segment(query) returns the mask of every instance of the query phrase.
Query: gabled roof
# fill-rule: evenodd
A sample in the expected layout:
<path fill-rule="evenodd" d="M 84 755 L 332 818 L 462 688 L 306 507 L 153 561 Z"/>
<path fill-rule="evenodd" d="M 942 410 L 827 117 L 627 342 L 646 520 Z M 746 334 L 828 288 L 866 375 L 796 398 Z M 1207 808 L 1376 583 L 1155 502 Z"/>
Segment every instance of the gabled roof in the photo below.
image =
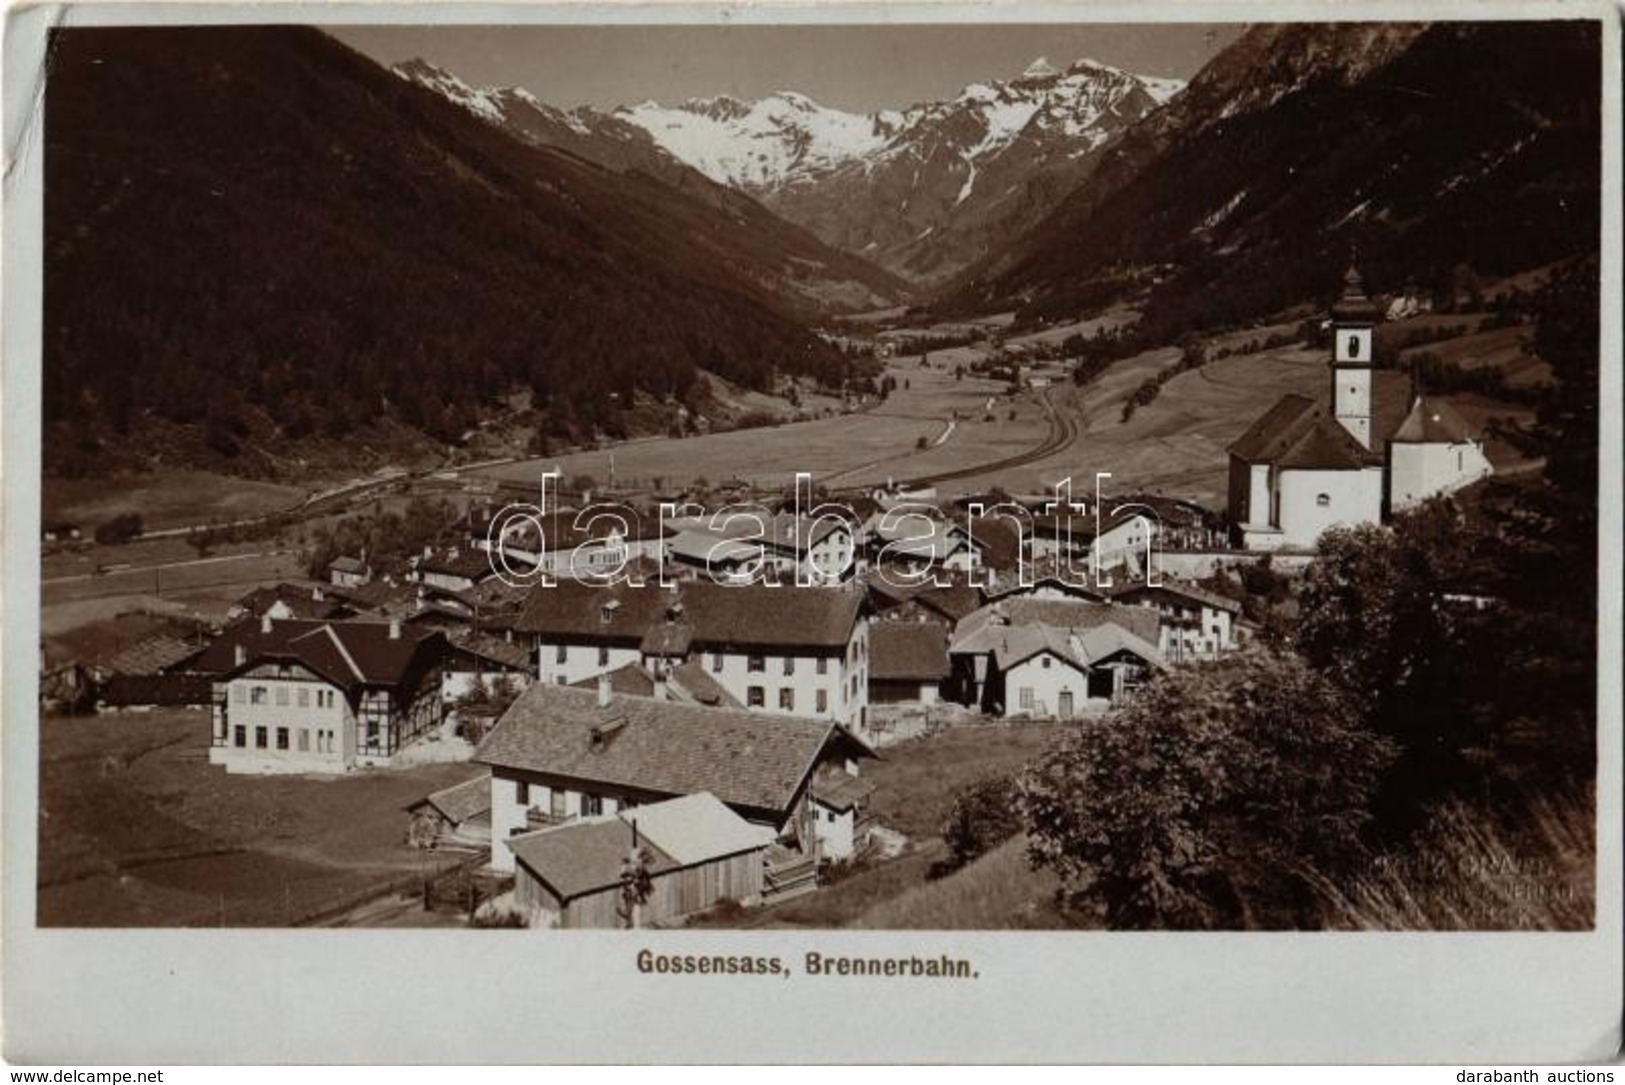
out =
<path fill-rule="evenodd" d="M 672 700 L 683 703 L 744 710 L 744 706 L 708 675 L 701 660 L 688 660 L 667 672 L 667 692 Z M 645 697 L 656 697 L 657 681 L 641 664 L 633 662 L 608 672 L 612 694 Z M 598 690 L 600 677 L 588 677 L 569 684 L 573 689 Z"/>
<path fill-rule="evenodd" d="M 437 791 L 409 805 L 406 809 L 411 810 L 423 805 L 431 806 L 451 823 L 460 824 L 477 815 L 489 812 L 491 807 L 491 788 L 489 775 L 483 775 Z"/>
<path fill-rule="evenodd" d="M 586 583 L 571 577 L 562 577 L 552 586 L 536 586 L 532 588 L 514 625 L 515 631 L 541 634 L 552 640 L 585 639 L 633 644 L 639 643 L 653 622 L 664 620 L 666 610 L 678 600 L 677 594 L 652 584 L 637 588 L 624 583 L 604 586 Z"/>
<path fill-rule="evenodd" d="M 957 628 L 954 651 L 959 651 L 959 640 L 981 628 L 1002 623 L 1012 627 L 1040 624 L 1066 629 L 1081 630 L 1112 622 L 1148 641 L 1158 640 L 1161 620 L 1154 610 L 1144 607 L 1076 600 L 1050 600 L 1016 596 L 1004 599 L 984 607 L 964 619 Z"/>
<path fill-rule="evenodd" d="M 391 623 L 359 620 L 326 622 L 297 619 L 273 620 L 248 619 L 228 627 L 209 646 L 194 664 L 199 672 L 223 676 L 243 669 L 236 661 L 236 646 L 243 646 L 248 667 L 267 658 L 299 662 L 339 686 L 374 685 L 397 686 L 426 663 L 425 652 L 437 661 L 447 642 L 442 633 L 402 627 L 398 637 L 391 637 Z"/>
<path fill-rule="evenodd" d="M 665 801 L 621 811 L 621 821 L 636 825 L 638 833 L 684 867 L 764 847 L 773 842 L 773 831 L 743 820 L 709 792 L 700 792 Z"/>
<path fill-rule="evenodd" d="M 815 801 L 836 812 L 843 812 L 856 806 L 874 792 L 875 786 L 872 782 L 837 770 L 827 770 L 816 774 L 810 792 Z"/>
<path fill-rule="evenodd" d="M 947 677 L 950 671 L 947 649 L 948 635 L 946 626 L 936 622 L 910 622 L 880 621 L 870 625 L 870 680 L 940 680 Z"/>
<path fill-rule="evenodd" d="M 636 848 L 648 850 L 648 873 L 656 875 L 764 848 L 772 842 L 773 831 L 743 820 L 711 794 L 704 792 L 625 810 L 611 817 L 577 822 L 512 837 L 506 842 L 519 862 L 566 901 L 585 894 L 619 886 L 623 869 Z"/>
<path fill-rule="evenodd" d="M 452 655 L 461 653 L 500 665 L 511 670 L 529 670 L 532 659 L 530 651 L 523 646 L 497 637 L 469 631 L 457 635 L 451 642 Z"/>
<path fill-rule="evenodd" d="M 697 660 L 688 660 L 672 669 L 667 679 L 677 695 L 694 703 L 714 707 L 743 709 L 743 705 L 707 672 L 702 662 Z"/>
<path fill-rule="evenodd" d="M 344 598 L 333 593 L 330 584 L 307 588 L 284 582 L 275 585 L 257 588 L 238 599 L 234 606 L 257 618 L 279 602 L 296 618 L 321 619 L 339 617 L 351 611 Z"/>
<path fill-rule="evenodd" d="M 1070 572 L 1063 574 L 1052 561 L 1034 562 L 1030 584 L 1022 584 L 1017 570 L 1000 572 L 985 590 L 988 602 L 1036 594 L 1039 590 L 1048 588 L 1077 599 L 1099 601 L 1106 601 L 1111 589 L 1099 588 L 1088 582 L 1081 582 L 1078 576 Z M 1093 571 L 1087 566 L 1083 566 L 1085 574 L 1089 575 Z"/>
<path fill-rule="evenodd" d="M 609 681 L 611 690 L 613 694 L 653 697 L 655 681 L 639 663 L 631 662 L 601 675 L 584 678 L 570 684 L 571 688 L 596 691 L 606 677 Z"/>
<path fill-rule="evenodd" d="M 1446 402 L 1433 397 L 1419 396 L 1390 440 L 1397 443 L 1428 443 L 1459 444 L 1475 440 L 1469 424 Z"/>
<path fill-rule="evenodd" d="M 192 659 L 204 651 L 198 644 L 189 644 L 173 636 L 157 634 L 115 654 L 107 663 L 107 669 L 118 674 L 140 676 L 148 676 L 160 674 Z"/>
<path fill-rule="evenodd" d="M 1114 588 L 1111 594 L 1112 599 L 1132 601 L 1147 598 L 1155 598 L 1159 593 L 1175 596 L 1213 608 L 1239 614 L 1242 606 L 1235 600 L 1189 582 L 1175 579 L 1166 579 L 1155 585 L 1142 581 L 1126 582 Z"/>
<path fill-rule="evenodd" d="M 1318 403 L 1302 395 L 1290 394 L 1283 396 L 1239 438 L 1229 446 L 1230 453 L 1248 463 L 1268 463 L 1280 468 L 1328 470 L 1359 469 L 1382 464 L 1382 457 L 1364 447 Z"/>
<path fill-rule="evenodd" d="M 695 530 L 683 530 L 664 543 L 668 555 L 691 563 L 709 565 L 746 564 L 761 559 L 761 545 L 756 542 L 746 542 L 732 537 Z"/>
<path fill-rule="evenodd" d="M 362 574 L 367 570 L 365 564 L 358 558 L 347 555 L 341 555 L 333 560 L 327 567 L 331 570 L 345 573 Z"/>
<path fill-rule="evenodd" d="M 1116 624 L 1109 622 L 1090 628 L 1064 628 L 1041 623 L 1016 626 L 988 625 L 957 639 L 951 650 L 956 654 L 992 654 L 996 666 L 1003 671 L 1046 653 L 1079 670 L 1084 670 L 1118 653 L 1127 652 L 1158 668 L 1165 669 L 1166 663 L 1160 651 L 1153 644 Z"/>
<path fill-rule="evenodd" d="M 1091 665 L 1121 653 L 1131 654 L 1149 665 L 1162 670 L 1167 670 L 1168 666 L 1161 652 L 1156 646 L 1113 623 L 1109 623 L 1083 632 L 1079 637 L 1084 655 Z"/>
<path fill-rule="evenodd" d="M 999 570 L 1016 568 L 1020 560 L 1021 536 L 1016 529 L 1001 516 L 991 515 L 971 519 L 971 536 L 981 548 L 982 563 L 986 566 Z"/>
<path fill-rule="evenodd" d="M 511 837 L 505 841 L 519 863 L 543 882 L 563 901 L 619 885 L 622 869 L 632 853 L 634 844 L 632 827 L 617 816 L 599 820 L 576 822 Z M 680 864 L 648 840 L 641 840 L 639 844 L 649 853 L 648 873 L 656 875 L 680 868 Z"/>
<path fill-rule="evenodd" d="M 385 580 L 374 580 L 362 585 L 351 586 L 331 585 L 324 589 L 326 594 L 348 602 L 361 610 L 376 613 L 404 613 L 414 608 L 418 601 L 418 586 L 410 584 L 395 584 Z"/>
<path fill-rule="evenodd" d="M 838 725 L 825 721 L 682 704 L 637 696 L 618 695 L 602 708 L 594 691 L 537 683 L 523 692 L 477 749 L 474 760 L 497 767 L 524 770 L 674 797 L 708 790 L 730 806 L 779 815 L 790 809 L 818 760 L 833 746 L 858 756 L 874 756 L 870 749 Z"/>

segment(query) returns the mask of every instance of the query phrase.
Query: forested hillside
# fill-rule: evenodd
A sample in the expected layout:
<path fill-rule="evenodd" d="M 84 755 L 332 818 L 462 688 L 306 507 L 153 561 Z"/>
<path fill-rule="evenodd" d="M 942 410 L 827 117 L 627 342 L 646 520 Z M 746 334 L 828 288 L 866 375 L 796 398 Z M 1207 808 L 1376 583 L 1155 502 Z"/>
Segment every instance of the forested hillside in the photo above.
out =
<path fill-rule="evenodd" d="M 509 391 L 531 388 L 543 430 L 578 437 L 608 425 L 633 395 L 682 398 L 705 368 L 746 387 L 763 388 L 775 371 L 839 379 L 843 358 L 804 327 L 748 260 L 734 260 L 712 242 L 705 223 L 644 177 L 610 172 L 569 155 L 523 144 L 309 28 L 75 29 L 56 32 L 46 102 L 45 421 L 47 470 L 83 472 L 156 460 L 212 460 L 235 471 L 269 471 L 285 450 L 358 443 L 382 432 L 452 442 Z"/>
<path fill-rule="evenodd" d="M 1412 280 L 1425 288 L 1466 268 L 1483 277 L 1509 273 L 1595 250 L 1599 242 L 1600 50 L 1595 22 L 1421 24 L 1326 24 L 1256 27 L 1213 60 L 1167 109 L 1146 117 L 1105 151 L 1101 166 L 1047 220 L 963 279 L 941 308 L 960 312 L 1014 306 L 1028 319 L 1069 316 L 1123 297 L 1143 301 L 1143 339 L 1168 342 L 1185 330 L 1239 323 L 1303 300 L 1332 296 L 1355 248 L 1370 288 L 1393 292 Z"/>

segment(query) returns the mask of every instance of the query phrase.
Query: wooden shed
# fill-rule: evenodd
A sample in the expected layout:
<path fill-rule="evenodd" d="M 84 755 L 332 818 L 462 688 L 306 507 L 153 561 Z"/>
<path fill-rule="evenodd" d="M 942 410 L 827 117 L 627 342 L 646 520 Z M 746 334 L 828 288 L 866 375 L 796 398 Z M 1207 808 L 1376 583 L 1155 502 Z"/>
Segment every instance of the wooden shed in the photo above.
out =
<path fill-rule="evenodd" d="M 491 841 L 490 796 L 491 792 L 489 776 L 481 776 L 430 794 L 407 807 L 409 816 L 408 843 L 418 848 L 460 847 L 487 848 Z"/>
<path fill-rule="evenodd" d="M 766 850 L 772 839 L 772 831 L 745 821 L 707 791 L 655 804 L 623 810 L 614 816 L 574 822 L 515 836 L 506 841 L 516 860 L 515 904 L 532 928 L 613 929 L 669 923 L 728 900 L 747 905 L 760 901 Z M 641 892 L 628 893 L 627 883 L 642 883 Z"/>

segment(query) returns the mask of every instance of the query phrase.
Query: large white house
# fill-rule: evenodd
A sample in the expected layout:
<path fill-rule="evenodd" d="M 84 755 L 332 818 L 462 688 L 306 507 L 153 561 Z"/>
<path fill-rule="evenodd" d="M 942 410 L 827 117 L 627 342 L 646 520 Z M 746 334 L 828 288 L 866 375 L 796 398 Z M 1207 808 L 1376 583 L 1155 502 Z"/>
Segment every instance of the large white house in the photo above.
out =
<path fill-rule="evenodd" d="M 194 667 L 214 680 L 211 762 L 235 773 L 341 773 L 357 766 L 387 764 L 402 749 L 439 725 L 443 718 L 441 675 L 449 649 L 443 633 L 414 633 L 399 622 L 279 620 L 266 616 L 229 626 L 199 658 Z"/>
<path fill-rule="evenodd" d="M 1236 647 L 1236 623 L 1242 608 L 1236 601 L 1191 583 L 1170 578 L 1157 583 L 1129 582 L 1114 590 L 1111 597 L 1115 602 L 1155 609 L 1159 617 L 1159 634 L 1155 643 L 1166 659 L 1174 663 L 1209 658 Z"/>
<path fill-rule="evenodd" d="M 726 586 L 703 581 L 684 582 L 670 589 L 652 583 L 604 587 L 561 581 L 553 586 L 535 588 L 514 628 L 533 641 L 541 683 L 570 685 L 636 664 L 657 678 L 682 668 L 698 667 L 733 699 L 751 711 L 834 720 L 860 730 L 865 725 L 868 705 L 869 625 L 865 593 L 853 583 L 840 587 L 798 587 L 790 584 Z"/>
<path fill-rule="evenodd" d="M 1310 549 L 1328 528 L 1380 522 L 1386 513 L 1461 487 L 1490 473 L 1490 464 L 1464 422 L 1441 402 L 1414 396 L 1409 417 L 1397 427 L 1374 418 L 1373 338 L 1381 310 L 1365 294 L 1358 272 L 1349 268 L 1342 297 L 1331 311 L 1333 344 L 1330 404 L 1293 394 L 1283 396 L 1229 448 L 1228 508 L 1235 543 L 1251 550 Z"/>

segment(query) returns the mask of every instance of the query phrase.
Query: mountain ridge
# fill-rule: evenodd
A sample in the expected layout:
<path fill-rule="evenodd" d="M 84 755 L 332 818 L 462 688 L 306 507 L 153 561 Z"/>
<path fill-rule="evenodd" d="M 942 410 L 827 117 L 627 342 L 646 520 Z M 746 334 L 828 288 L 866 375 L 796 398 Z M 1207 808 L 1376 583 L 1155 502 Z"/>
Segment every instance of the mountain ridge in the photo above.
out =
<path fill-rule="evenodd" d="M 549 106 L 550 130 L 531 133 L 542 141 L 568 146 L 595 132 L 655 175 L 670 179 L 682 165 L 751 196 L 837 249 L 853 253 L 920 284 L 941 280 L 982 255 L 1000 238 L 1038 218 L 1068 188 L 1088 175 L 1094 152 L 1126 124 L 1166 104 L 1185 86 L 1181 80 L 1141 76 L 1084 57 L 1061 70 L 1033 65 L 1013 79 L 970 82 L 953 98 L 860 114 L 824 106 L 802 92 L 786 90 L 749 102 L 725 95 L 691 98 L 672 107 L 649 101 L 608 110 Z M 475 112 L 490 112 L 513 88 L 476 90 L 450 77 L 463 87 L 448 94 Z M 395 69 L 412 79 L 428 62 L 409 61 Z M 446 91 L 448 78 L 419 78 Z"/>
<path fill-rule="evenodd" d="M 633 400 L 682 401 L 709 371 L 748 388 L 765 388 L 777 372 L 838 382 L 849 363 L 807 327 L 756 258 L 716 239 L 719 214 L 637 173 L 619 174 L 571 155 L 528 145 L 313 29 L 300 27 L 70 28 L 53 31 L 45 126 L 44 417 L 47 467 L 69 473 L 163 461 L 246 469 L 255 449 L 271 464 L 285 451 L 327 441 L 353 460 L 401 430 L 444 450 L 515 390 L 529 390 L 535 429 L 580 440 L 616 430 Z M 750 208 L 723 208 L 745 228 Z"/>
<path fill-rule="evenodd" d="M 1408 280 L 1438 283 L 1464 266 L 1489 274 L 1514 273 L 1596 247 L 1599 224 L 1600 56 L 1592 23 L 1263 25 L 1252 28 L 1213 59 L 1165 109 L 1146 116 L 1105 147 L 1093 175 L 1011 245 L 962 272 L 933 305 L 938 313 L 1014 308 L 1022 320 L 1063 319 L 1119 299 L 1137 301 L 1147 341 L 1170 341 L 1184 330 L 1256 319 L 1284 306 L 1333 292 L 1354 248 L 1374 289 L 1397 289 Z"/>

